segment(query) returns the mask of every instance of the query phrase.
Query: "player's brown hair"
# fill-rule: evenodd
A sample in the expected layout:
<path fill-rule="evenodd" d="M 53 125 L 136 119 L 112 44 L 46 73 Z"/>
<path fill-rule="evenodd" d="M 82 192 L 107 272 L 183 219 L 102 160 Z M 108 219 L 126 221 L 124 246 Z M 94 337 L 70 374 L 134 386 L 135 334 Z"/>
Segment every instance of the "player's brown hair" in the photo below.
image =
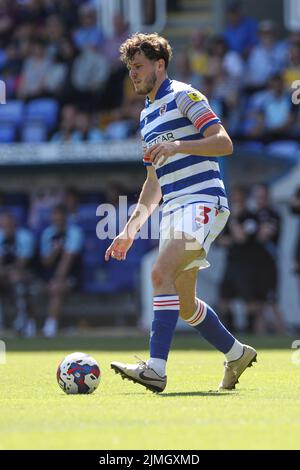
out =
<path fill-rule="evenodd" d="M 135 33 L 124 42 L 120 47 L 120 58 L 127 66 L 131 60 L 132 61 L 134 57 L 137 52 L 141 53 L 143 52 L 148 59 L 154 61 L 164 58 L 166 70 L 172 57 L 172 49 L 168 41 L 164 37 L 160 36 L 156 33 L 147 34 L 139 33 Z"/>

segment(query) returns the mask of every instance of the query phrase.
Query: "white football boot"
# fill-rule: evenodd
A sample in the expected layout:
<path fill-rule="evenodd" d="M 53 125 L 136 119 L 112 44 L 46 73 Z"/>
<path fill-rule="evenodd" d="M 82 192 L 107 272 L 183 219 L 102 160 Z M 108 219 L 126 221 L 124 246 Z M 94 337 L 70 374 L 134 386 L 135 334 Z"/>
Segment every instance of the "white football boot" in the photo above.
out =
<path fill-rule="evenodd" d="M 235 389 L 235 386 L 238 382 L 238 380 L 242 373 L 249 367 L 251 367 L 253 362 L 257 362 L 257 353 L 255 349 L 248 345 L 244 345 L 244 350 L 242 355 L 239 359 L 232 361 L 223 363 L 225 367 L 223 379 L 218 388 L 219 391 L 224 390 L 230 390 Z"/>
<path fill-rule="evenodd" d="M 111 367 L 116 373 L 121 375 L 123 379 L 127 379 L 135 383 L 140 384 L 153 392 L 160 393 L 165 389 L 167 382 L 167 376 L 162 377 L 156 373 L 154 369 L 148 366 L 146 362 L 139 359 L 139 362 L 136 364 L 126 364 L 118 362 L 112 362 Z"/>

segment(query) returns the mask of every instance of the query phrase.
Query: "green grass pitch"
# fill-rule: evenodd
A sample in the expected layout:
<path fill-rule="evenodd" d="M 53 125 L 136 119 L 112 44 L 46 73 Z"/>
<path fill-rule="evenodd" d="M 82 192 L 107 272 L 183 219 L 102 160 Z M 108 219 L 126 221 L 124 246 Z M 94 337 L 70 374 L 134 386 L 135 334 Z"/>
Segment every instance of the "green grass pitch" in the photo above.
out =
<path fill-rule="evenodd" d="M 110 369 L 110 360 L 134 362 L 133 353 L 147 359 L 147 338 L 115 339 L 77 338 L 49 341 L 36 339 L 32 341 L 7 340 L 7 365 L 0 365 L 0 449 L 168 449 L 300 449 L 300 366 L 292 363 L 291 338 L 266 338 L 258 340 L 246 340 L 258 348 L 258 363 L 244 373 L 235 392 L 214 393 L 223 373 L 223 355 L 206 348 L 204 344 L 196 335 L 186 336 L 178 335 L 174 342 L 168 365 L 168 386 L 163 394 L 153 394 L 142 387 L 123 380 Z M 86 396 L 67 396 L 58 386 L 56 380 L 56 367 L 65 355 L 75 351 L 83 351 L 92 354 L 100 364 L 102 375 L 100 386 L 94 394 Z"/>

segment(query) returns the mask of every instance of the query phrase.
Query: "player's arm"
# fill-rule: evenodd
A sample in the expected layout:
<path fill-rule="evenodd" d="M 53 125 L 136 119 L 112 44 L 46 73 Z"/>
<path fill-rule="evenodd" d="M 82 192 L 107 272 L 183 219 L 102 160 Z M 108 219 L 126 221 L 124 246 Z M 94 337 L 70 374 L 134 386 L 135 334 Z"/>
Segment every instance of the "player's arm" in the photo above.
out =
<path fill-rule="evenodd" d="M 147 177 L 145 182 L 142 188 L 139 198 L 138 203 L 124 230 L 130 238 L 134 238 L 136 234 L 140 229 L 158 205 L 162 197 L 161 190 L 156 174 L 155 169 L 151 166 L 147 166 Z"/>
<path fill-rule="evenodd" d="M 105 260 L 108 261 L 111 256 L 118 260 L 126 260 L 126 254 L 133 242 L 136 234 L 158 205 L 162 197 L 161 190 L 156 174 L 155 169 L 151 166 L 147 166 L 147 177 L 141 191 L 137 205 L 133 213 L 127 223 L 123 231 L 115 238 L 110 246 L 107 250 L 105 256 Z"/>
<path fill-rule="evenodd" d="M 161 144 L 154 145 L 150 151 L 152 162 L 157 165 L 158 161 L 160 165 L 165 162 L 167 158 L 178 153 L 191 154 L 198 156 L 213 157 L 219 157 L 233 154 L 233 144 L 228 134 L 222 125 L 220 120 L 210 107 L 204 95 L 197 91 L 186 90 L 179 93 L 176 98 L 176 102 L 178 109 L 194 126 L 199 132 L 199 138 L 192 140 L 178 140 Z"/>
<path fill-rule="evenodd" d="M 181 153 L 197 155 L 201 156 L 214 157 L 230 155 L 233 153 L 233 145 L 231 140 L 229 136 L 224 128 L 221 124 L 214 124 L 209 127 L 203 132 L 203 138 L 198 140 L 190 141 L 176 141 L 174 142 L 176 150 L 176 153 Z"/>
<path fill-rule="evenodd" d="M 178 153 L 189 154 L 208 157 L 219 157 L 233 154 L 233 145 L 231 140 L 224 127 L 220 124 L 214 124 L 206 129 L 203 134 L 203 138 L 191 141 L 185 141 L 177 140 L 177 141 L 154 145 L 150 151 L 152 163 L 162 165 L 167 159 L 169 157 Z"/>

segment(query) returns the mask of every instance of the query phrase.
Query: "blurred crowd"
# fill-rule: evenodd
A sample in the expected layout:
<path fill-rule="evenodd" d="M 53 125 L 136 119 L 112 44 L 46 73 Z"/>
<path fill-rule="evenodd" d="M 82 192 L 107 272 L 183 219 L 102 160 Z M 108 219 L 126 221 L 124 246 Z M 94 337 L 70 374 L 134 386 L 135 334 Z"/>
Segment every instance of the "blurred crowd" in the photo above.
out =
<path fill-rule="evenodd" d="M 139 116 L 143 103 L 143 98 L 136 96 L 127 75 L 127 70 L 119 60 L 119 46 L 128 35 L 128 29 L 121 14 L 114 17 L 114 34 L 112 38 L 106 38 L 97 19 L 95 3 L 90 0 L 26 0 L 18 1 L 0 0 L 0 78 L 6 82 L 7 105 L 1 107 L 0 118 L 1 125 L 0 142 L 21 141 L 37 142 L 48 140 L 56 142 L 101 141 L 105 139 L 121 139 L 137 135 L 139 126 Z M 230 2 L 226 12 L 226 26 L 222 35 L 216 36 L 202 29 L 193 32 L 190 43 L 183 53 L 175 54 L 171 77 L 190 83 L 203 92 L 234 138 L 242 140 L 254 140 L 266 143 L 276 140 L 299 140 L 300 119 L 298 107 L 292 103 L 292 83 L 299 78 L 300 62 L 300 32 L 291 32 L 283 39 L 277 36 L 277 24 L 267 19 L 260 22 L 243 13 L 239 2 Z M 16 102 L 23 103 L 23 107 L 17 107 Z"/>
<path fill-rule="evenodd" d="M 227 10 L 227 24 L 222 35 L 214 36 L 202 30 L 198 30 L 193 33 L 189 49 L 175 58 L 178 78 L 191 83 L 207 96 L 213 108 L 221 118 L 232 136 L 240 140 L 255 140 L 267 143 L 276 140 L 299 140 L 300 120 L 299 107 L 292 103 L 292 83 L 299 78 L 300 66 L 300 32 L 291 32 L 283 39 L 278 37 L 277 26 L 274 21 L 267 19 L 259 22 L 250 16 L 243 14 L 240 2 L 231 2 Z"/>
<path fill-rule="evenodd" d="M 268 187 L 263 184 L 258 184 L 249 192 L 245 187 L 236 186 L 231 189 L 231 217 L 218 243 L 226 249 L 226 258 L 224 274 L 220 286 L 220 292 L 219 309 L 228 328 L 234 331 L 236 327 L 233 311 L 233 302 L 238 299 L 243 301 L 245 312 L 244 332 L 253 333 L 265 333 L 271 331 L 282 334 L 286 329 L 283 318 L 278 305 L 278 276 L 277 272 L 278 254 L 278 247 L 281 228 L 281 219 L 279 214 L 273 206 L 271 200 Z"/>
<path fill-rule="evenodd" d="M 100 203 L 113 205 L 118 211 L 119 197 L 127 192 L 119 183 L 110 181 L 104 193 L 82 193 L 75 187 L 68 187 L 63 190 L 54 189 L 34 191 L 28 200 L 23 196 L 0 194 L 0 327 L 13 327 L 16 332 L 25 337 L 32 337 L 36 335 L 37 327 L 41 327 L 44 337 L 54 337 L 57 332 L 59 318 L 63 311 L 64 303 L 69 294 L 76 292 L 94 294 L 120 293 L 123 289 L 134 290 L 134 277 L 137 273 L 142 254 L 149 248 L 147 239 L 140 250 L 131 260 L 131 272 L 119 270 L 117 277 L 114 263 L 104 264 L 104 253 L 111 241 L 110 239 L 98 240 L 96 233 L 97 218 L 95 213 Z M 13 305 L 13 311 L 8 316 L 5 310 Z"/>
<path fill-rule="evenodd" d="M 13 327 L 16 332 L 26 337 L 34 337 L 39 325 L 45 338 L 57 335 L 60 318 L 64 310 L 65 302 L 71 292 L 93 294 L 119 294 L 123 290 L 136 291 L 141 259 L 145 253 L 157 245 L 157 240 L 136 240 L 125 264 L 116 262 L 104 263 L 104 253 L 111 241 L 98 239 L 95 232 L 95 213 L 99 203 L 108 203 L 115 207 L 118 215 L 119 196 L 126 194 L 126 190 L 119 183 L 111 182 L 104 194 L 81 193 L 74 187 L 69 187 L 62 191 L 53 190 L 34 192 L 24 213 L 16 201 L 9 201 L 8 195 L 0 194 L 0 309 L 6 298 L 15 311 L 4 326 Z M 268 185 L 258 184 L 250 190 L 240 186 L 233 186 L 230 191 L 231 207 L 231 218 L 217 242 L 225 251 L 225 266 L 219 286 L 217 309 L 227 326 L 233 331 L 240 329 L 249 333 L 286 333 L 288 326 L 278 304 L 278 264 L 281 229 L 281 217 L 272 202 Z M 300 212 L 300 187 L 290 201 L 290 212 L 299 218 Z M 300 230 L 294 256 L 294 271 L 300 282 Z M 238 324 L 236 314 L 236 301 L 243 302 L 244 320 L 242 325 Z"/>
<path fill-rule="evenodd" d="M 129 137 L 136 134 L 139 121 L 139 115 L 143 100 L 132 93 L 125 78 L 127 71 L 119 59 L 119 46 L 128 36 L 127 26 L 120 14 L 114 17 L 114 35 L 111 39 L 105 37 L 97 20 L 97 11 L 94 2 L 83 0 L 63 0 L 59 1 L 39 0 L 16 1 L 0 0 L 0 78 L 6 83 L 6 105 L 1 108 L 0 120 L 4 126 L 14 126 L 11 133 L 5 129 L 0 132 L 0 142 L 19 141 L 35 142 L 48 140 L 56 142 L 81 141 L 100 141 L 105 139 Z M 30 131 L 24 132 L 24 126 L 30 127 Z"/>

